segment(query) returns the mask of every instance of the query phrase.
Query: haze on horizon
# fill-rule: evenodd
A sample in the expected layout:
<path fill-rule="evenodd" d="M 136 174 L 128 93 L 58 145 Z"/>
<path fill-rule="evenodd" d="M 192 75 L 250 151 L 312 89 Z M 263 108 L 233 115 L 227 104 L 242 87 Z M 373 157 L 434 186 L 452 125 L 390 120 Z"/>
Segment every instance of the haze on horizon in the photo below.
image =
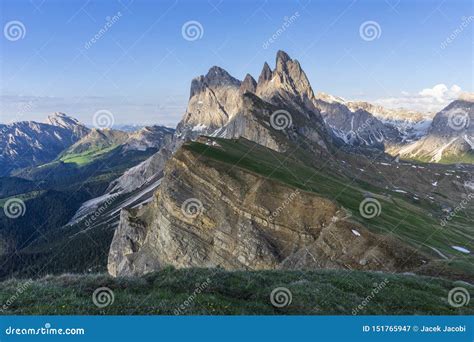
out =
<path fill-rule="evenodd" d="M 474 18 L 470 2 L 418 1 L 415 7 L 412 1 L 404 0 L 397 3 L 365 1 L 276 1 L 234 1 L 217 3 L 210 1 L 165 1 L 158 3 L 137 0 L 108 2 L 75 0 L 64 4 L 48 0 L 39 5 L 26 0 L 16 1 L 2 1 L 2 27 L 0 72 L 0 123 L 27 120 L 43 121 L 51 112 L 64 112 L 87 124 L 91 123 L 94 112 L 106 109 L 114 114 L 116 124 L 158 124 L 173 126 L 180 120 L 185 110 L 192 78 L 206 73 L 211 66 L 219 65 L 241 81 L 247 72 L 258 78 L 265 60 L 273 67 L 276 50 L 284 50 L 300 62 L 316 92 L 324 92 L 350 100 L 362 100 L 378 103 L 391 108 L 402 107 L 426 112 L 439 110 L 465 92 L 473 92 L 472 68 L 472 43 Z"/>

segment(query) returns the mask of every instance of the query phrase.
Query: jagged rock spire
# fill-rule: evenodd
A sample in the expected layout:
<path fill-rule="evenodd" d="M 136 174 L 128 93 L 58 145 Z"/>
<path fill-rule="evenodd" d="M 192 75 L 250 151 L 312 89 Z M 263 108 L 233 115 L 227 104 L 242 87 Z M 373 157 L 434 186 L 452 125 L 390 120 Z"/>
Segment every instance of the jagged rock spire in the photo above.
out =
<path fill-rule="evenodd" d="M 272 101 L 275 96 L 282 96 L 289 99 L 297 99 L 307 107 L 312 110 L 314 109 L 313 102 L 314 98 L 314 94 L 308 79 L 297 60 L 294 60 L 285 52 L 281 50 L 277 52 L 275 69 L 272 71 L 266 62 L 265 63 L 257 85 L 257 95 L 268 101 Z"/>
<path fill-rule="evenodd" d="M 261 84 L 267 81 L 271 80 L 272 76 L 272 72 L 267 62 L 265 62 L 262 70 L 258 80 L 258 84 Z"/>
<path fill-rule="evenodd" d="M 247 74 L 244 80 L 241 84 L 240 89 L 240 93 L 243 94 L 247 92 L 255 93 L 256 91 L 257 83 L 253 77 L 249 74 Z"/>
<path fill-rule="evenodd" d="M 276 58 L 276 64 L 275 70 L 278 72 L 284 72 L 287 70 L 286 67 L 288 62 L 292 61 L 288 54 L 285 52 L 281 50 L 280 49 L 277 53 Z"/>

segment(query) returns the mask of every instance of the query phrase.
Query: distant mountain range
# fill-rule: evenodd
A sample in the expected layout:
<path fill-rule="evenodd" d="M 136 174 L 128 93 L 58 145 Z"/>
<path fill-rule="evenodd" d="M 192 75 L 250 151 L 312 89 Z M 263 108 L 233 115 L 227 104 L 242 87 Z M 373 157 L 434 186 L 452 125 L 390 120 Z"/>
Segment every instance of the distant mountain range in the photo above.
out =
<path fill-rule="evenodd" d="M 428 162 L 461 163 L 474 163 L 474 124 L 474 102 L 465 100 L 456 100 L 434 116 L 426 135 L 422 136 L 418 140 L 405 145 L 399 145 L 388 150 L 392 155 L 396 153 L 403 157 Z"/>
<path fill-rule="evenodd" d="M 136 132 L 127 132 L 109 129 L 90 129 L 76 120 L 62 113 L 56 113 L 49 117 L 46 123 L 20 122 L 2 126 L 3 132 L 1 136 L 2 155 L 0 161 L 0 169 L 2 173 L 0 180 L 0 205 L 5 206 L 0 212 L 0 255 L 6 255 L 27 246 L 51 231 L 57 238 L 63 237 L 60 230 L 74 215 L 83 203 L 95 197 L 102 195 L 112 181 L 129 169 L 157 152 L 164 141 L 171 138 L 175 130 L 159 126 L 144 127 Z M 7 211 L 6 202 L 10 199 L 18 203 L 25 203 L 25 211 L 22 216 L 14 220 L 6 216 Z M 12 259 L 12 264 L 0 272 L 0 276 L 24 266 Z"/>
<path fill-rule="evenodd" d="M 0 132 L 1 136 L 0 145 L 0 175 L 7 175 L 12 171 L 16 169 L 37 165 L 51 161 L 60 153 L 83 137 L 88 134 L 89 129 L 74 119 L 62 113 L 56 113 L 48 117 L 45 123 L 40 123 L 32 121 L 18 122 L 6 125 L 0 124 Z"/>
<path fill-rule="evenodd" d="M 404 144 L 417 139 L 426 134 L 432 119 L 432 115 L 400 109 L 396 110 L 392 109 L 387 109 L 381 106 L 375 105 L 365 102 L 353 102 L 322 93 L 317 96 L 318 106 L 326 122 L 331 128 L 336 136 L 344 140 L 345 143 L 355 146 L 370 146 L 383 149 L 394 144 Z"/>
<path fill-rule="evenodd" d="M 44 124 L 33 121 L 26 121 L 13 123 L 6 125 L 0 124 L 0 133 L 2 138 L 0 142 L 0 176 L 5 176 L 27 167 L 32 167 L 53 161 L 56 158 L 60 159 L 69 154 L 78 154 L 88 151 L 104 152 L 108 149 L 124 144 L 125 150 L 145 150 L 160 147 L 165 136 L 175 131 L 164 126 L 148 126 L 126 131 L 111 129 L 103 129 L 89 128 L 75 119 L 63 113 L 54 113 L 48 117 Z"/>
<path fill-rule="evenodd" d="M 3 168 L 2 198 L 22 197 L 26 203 L 27 213 L 52 210 L 40 198 L 59 199 L 54 223 L 33 238 L 18 233 L 27 222 L 0 217 L 1 256 L 9 260 L 1 276 L 32 274 L 39 272 L 93 272 L 107 270 L 113 275 L 141 275 L 170 265 L 177 267 L 221 267 L 234 270 L 327 268 L 425 274 L 465 280 L 474 279 L 472 252 L 474 244 L 464 237 L 472 235 L 472 202 L 465 200 L 473 187 L 472 140 L 473 101 L 457 100 L 435 115 L 401 110 L 391 110 L 364 102 L 353 102 L 323 93 L 315 94 L 300 63 L 279 50 L 273 70 L 266 62 L 257 80 L 247 74 L 242 82 L 218 66 L 211 67 L 208 73 L 192 80 L 187 109 L 175 130 L 159 126 L 145 127 L 135 132 L 89 129 L 62 114 L 51 124 L 19 123 L 8 126 L 7 141 L 26 141 L 21 144 L 10 144 L 3 154 L 20 166 Z M 44 156 L 42 147 L 30 152 L 29 162 L 21 161 L 31 132 L 21 130 L 31 125 L 37 127 L 34 140 L 41 143 L 43 134 L 56 137 L 55 129 L 68 136 L 70 140 L 55 138 L 55 150 Z M 444 230 L 440 230 L 440 222 L 462 202 L 468 209 L 446 221 Z M 77 194 L 74 200 L 69 201 L 67 194 Z"/>

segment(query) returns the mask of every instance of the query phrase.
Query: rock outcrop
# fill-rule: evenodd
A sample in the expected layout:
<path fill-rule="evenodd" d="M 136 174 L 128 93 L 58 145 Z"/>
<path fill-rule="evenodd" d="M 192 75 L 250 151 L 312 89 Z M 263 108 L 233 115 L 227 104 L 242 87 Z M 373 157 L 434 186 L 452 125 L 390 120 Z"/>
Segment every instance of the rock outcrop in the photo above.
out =
<path fill-rule="evenodd" d="M 160 148 L 170 143 L 174 133 L 174 129 L 162 126 L 155 125 L 153 126 L 147 126 L 142 128 L 137 131 L 130 133 L 128 138 L 124 145 L 124 151 L 133 150 L 137 150 L 142 151 L 146 150 L 150 148 Z"/>
<path fill-rule="evenodd" d="M 245 94 L 246 92 L 255 93 L 256 91 L 257 83 L 253 77 L 249 74 L 247 74 L 242 83 L 240 87 L 240 94 Z"/>
<path fill-rule="evenodd" d="M 240 90 L 241 82 L 233 77 L 226 71 L 220 67 L 214 66 L 208 72 L 205 76 L 200 76 L 192 80 L 190 93 L 190 97 L 187 108 L 182 120 L 178 126 L 178 131 L 184 132 L 185 128 L 190 127 L 199 132 L 210 131 L 223 126 L 230 118 L 238 112 L 240 100 Z"/>
<path fill-rule="evenodd" d="M 116 231 L 111 245 L 108 262 L 109 273 L 115 276 L 140 275 L 170 265 L 177 267 L 222 267 L 226 269 L 270 269 L 341 268 L 398 271 L 408 269 L 421 265 L 421 260 L 415 252 L 395 241 L 375 235 L 356 223 L 349 221 L 345 210 L 329 200 L 246 171 L 200 155 L 184 146 L 167 163 L 163 180 L 151 203 L 140 209 L 122 210 L 120 225 Z M 404 258 L 411 255 L 409 263 Z"/>

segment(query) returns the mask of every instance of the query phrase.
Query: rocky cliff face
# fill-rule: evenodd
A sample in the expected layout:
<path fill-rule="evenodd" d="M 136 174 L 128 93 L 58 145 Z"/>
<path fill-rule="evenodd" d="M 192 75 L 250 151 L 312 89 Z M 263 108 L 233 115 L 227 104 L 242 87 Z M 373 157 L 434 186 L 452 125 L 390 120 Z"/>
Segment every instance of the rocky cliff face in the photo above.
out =
<path fill-rule="evenodd" d="M 375 113 L 381 109 L 358 103 L 350 103 L 330 97 L 315 96 L 306 76 L 298 62 L 282 52 L 278 52 L 274 71 L 266 62 L 257 83 L 249 74 L 242 83 L 219 68 L 211 68 L 208 74 L 193 81 L 189 106 L 166 155 L 158 156 L 155 166 L 139 167 L 134 172 L 144 179 L 164 175 L 151 201 L 142 206 L 122 210 L 118 228 L 115 232 L 108 259 L 108 270 L 113 276 L 140 275 L 170 265 L 177 267 L 222 267 L 228 269 L 264 269 L 341 268 L 388 271 L 393 272 L 418 270 L 430 258 L 411 249 L 405 241 L 376 234 L 372 225 L 362 226 L 363 221 L 351 219 L 346 209 L 322 193 L 308 192 L 293 188 L 284 181 L 271 180 L 263 174 L 227 164 L 228 150 L 223 148 L 225 141 L 244 138 L 266 148 L 266 155 L 281 152 L 285 155 L 300 148 L 305 151 L 303 158 L 315 158 L 307 162 L 315 166 L 324 159 L 337 168 L 334 172 L 345 172 L 339 165 L 345 164 L 349 154 L 339 161 L 334 148 L 339 140 L 329 131 L 354 132 L 361 145 L 383 147 L 387 140 L 398 141 L 400 131 L 377 118 Z M 221 159 L 198 153 L 191 146 L 198 144 L 186 142 L 195 139 L 212 147 L 214 154 L 222 154 Z M 273 119 L 275 113 L 284 113 L 287 119 L 281 128 Z M 418 196 L 409 196 L 407 191 L 396 188 L 392 192 L 406 194 L 410 201 L 420 201 Z M 357 168 L 347 164 L 341 167 L 365 172 L 366 165 Z M 366 180 L 371 185 L 376 174 L 370 171 Z M 386 180 L 383 176 L 380 184 L 387 192 Z M 345 134 L 340 140 L 352 145 Z M 392 201 L 390 194 L 383 194 L 383 198 Z M 253 156 L 252 165 L 259 159 Z M 239 154 L 239 162 L 246 157 Z"/>
<path fill-rule="evenodd" d="M 242 83 L 240 87 L 240 94 L 245 94 L 246 92 L 255 93 L 256 91 L 257 83 L 253 77 L 249 74 L 247 74 Z"/>
<path fill-rule="evenodd" d="M 121 176 L 109 184 L 107 191 L 109 194 L 128 193 L 147 185 L 147 184 L 152 183 L 162 176 L 162 172 L 167 161 L 171 156 L 173 152 L 165 148 L 161 148 L 158 152 L 154 154 L 149 158 L 141 163 L 129 169 Z"/>
<path fill-rule="evenodd" d="M 182 134 L 186 133 L 187 128 L 192 127 L 191 131 L 198 132 L 209 132 L 223 126 L 231 118 L 237 113 L 240 107 L 241 98 L 239 90 L 242 83 L 233 77 L 226 71 L 214 65 L 205 76 L 200 76 L 192 80 L 190 93 L 190 97 L 187 108 L 182 120 L 178 126 L 178 130 Z"/>
<path fill-rule="evenodd" d="M 167 164 L 161 185 L 150 204 L 140 209 L 122 210 L 120 224 L 115 233 L 109 254 L 108 265 L 109 273 L 115 276 L 138 275 L 169 265 L 177 267 L 222 267 L 228 269 L 262 269 L 343 268 L 374 270 L 383 268 L 393 272 L 421 265 L 421 260 L 415 253 L 409 264 L 404 264 L 404 256 L 414 252 L 394 241 L 377 236 L 355 223 L 348 220 L 346 211 L 329 200 L 243 170 L 201 156 L 185 147 L 179 150 Z"/>
<path fill-rule="evenodd" d="M 173 136 L 175 130 L 174 129 L 162 126 L 155 125 L 153 126 L 147 126 L 140 129 L 139 130 L 129 134 L 128 138 L 124 145 L 124 151 L 135 150 L 144 151 L 150 148 L 160 148 L 170 142 Z"/>

